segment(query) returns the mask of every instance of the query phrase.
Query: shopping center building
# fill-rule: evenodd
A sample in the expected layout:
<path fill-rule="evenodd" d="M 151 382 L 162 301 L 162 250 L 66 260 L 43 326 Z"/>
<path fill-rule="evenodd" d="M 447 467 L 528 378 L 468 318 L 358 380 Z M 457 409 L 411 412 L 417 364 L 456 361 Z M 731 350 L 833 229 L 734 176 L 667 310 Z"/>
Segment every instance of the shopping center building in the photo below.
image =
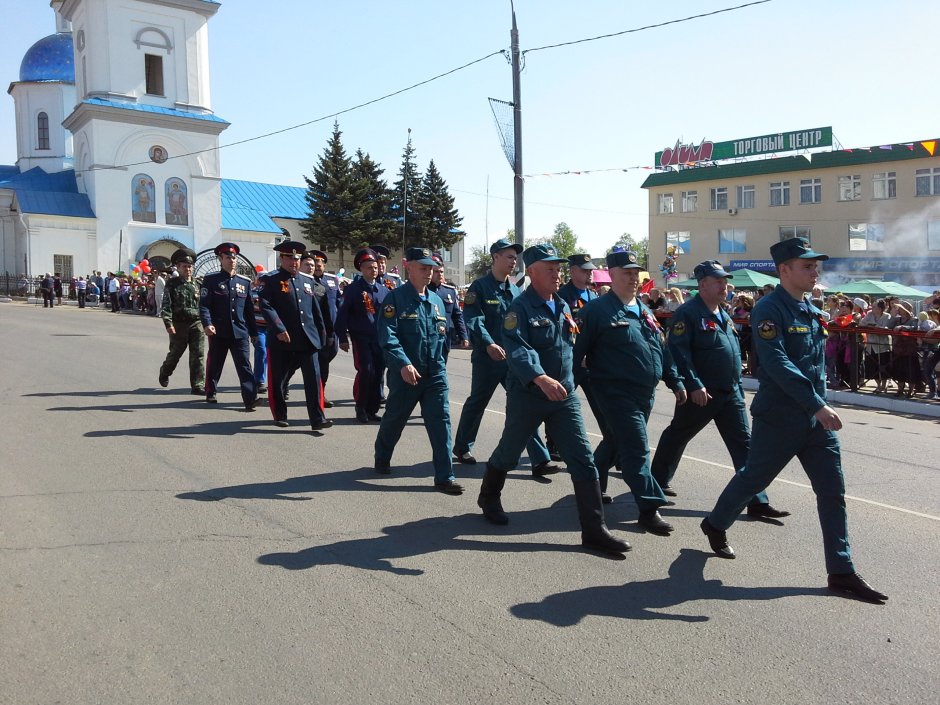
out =
<path fill-rule="evenodd" d="M 704 141 L 696 146 L 679 143 L 656 154 L 656 171 L 643 184 L 649 195 L 649 239 L 651 272 L 656 275 L 656 265 L 672 246 L 678 251 L 678 276 L 689 275 L 697 262 L 715 258 L 731 269 L 750 268 L 772 273 L 774 269 L 768 250 L 773 243 L 796 235 L 808 238 L 816 249 L 832 256 L 824 265 L 822 281 L 830 285 L 857 279 L 885 279 L 918 286 L 940 286 L 940 140 L 934 139 L 847 149 L 834 141 L 831 126 L 721 142 Z"/>

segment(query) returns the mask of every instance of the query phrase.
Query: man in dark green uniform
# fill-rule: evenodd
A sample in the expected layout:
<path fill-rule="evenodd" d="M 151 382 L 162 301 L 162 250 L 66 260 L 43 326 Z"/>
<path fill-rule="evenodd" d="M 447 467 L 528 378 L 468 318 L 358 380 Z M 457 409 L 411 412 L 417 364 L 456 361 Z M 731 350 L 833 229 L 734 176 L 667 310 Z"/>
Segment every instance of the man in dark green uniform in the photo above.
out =
<path fill-rule="evenodd" d="M 476 459 L 471 453 L 486 407 L 498 385 L 506 386 L 508 369 L 503 341 L 503 321 L 512 301 L 520 295 L 520 289 L 508 281 L 523 247 L 500 238 L 490 248 L 493 262 L 490 272 L 471 284 L 464 298 L 464 316 L 473 347 L 471 355 L 472 374 L 470 394 L 464 404 L 454 441 L 454 454 L 459 463 L 476 464 Z M 543 476 L 557 472 L 559 468 L 551 463 L 548 450 L 537 434 L 536 426 L 531 437 L 527 437 L 526 447 L 534 475 Z"/>
<path fill-rule="evenodd" d="M 171 376 L 184 352 L 189 348 L 190 385 L 192 393 L 201 396 L 205 394 L 205 339 L 199 311 L 199 291 L 192 277 L 195 254 L 190 250 L 181 248 L 176 250 L 171 257 L 171 263 L 177 268 L 178 276 L 170 279 L 165 286 L 161 311 L 161 315 L 169 335 L 169 352 L 159 371 L 159 382 L 162 387 L 167 387 Z"/>
<path fill-rule="evenodd" d="M 875 590 L 855 571 L 849 544 L 840 447 L 836 432 L 843 427 L 839 415 L 826 402 L 825 355 L 826 330 L 821 311 L 813 306 L 806 294 L 812 291 L 818 278 L 817 262 L 829 257 L 813 251 L 805 239 L 793 238 L 773 244 L 770 250 L 781 280 L 773 292 L 761 298 L 752 313 L 754 336 L 761 363 L 758 371 L 760 386 L 751 407 L 753 426 L 749 455 L 744 470 L 733 477 L 721 495 L 713 511 L 700 523 L 713 551 L 722 558 L 736 557 L 725 535 L 749 501 L 771 483 L 793 457 L 798 457 L 816 494 L 829 587 L 832 592 L 882 604 L 888 596 Z"/>
<path fill-rule="evenodd" d="M 750 437 L 741 378 L 741 360 L 739 339 L 731 318 L 721 305 L 726 300 L 728 291 L 727 280 L 733 277 L 715 260 L 701 263 L 694 268 L 694 276 L 698 283 L 698 294 L 679 307 L 672 316 L 668 341 L 669 349 L 689 396 L 689 403 L 677 406 L 672 421 L 662 434 L 651 467 L 651 473 L 667 496 L 677 496 L 670 484 L 688 443 L 713 419 L 730 455 L 736 471 L 742 471 L 747 458 Z M 747 512 L 752 516 L 777 519 L 789 516 L 789 512 L 776 509 L 770 505 L 766 493 L 760 492 L 748 503 Z"/>
<path fill-rule="evenodd" d="M 581 310 L 591 301 L 599 297 L 592 288 L 593 272 L 596 268 L 589 254 L 580 253 L 568 257 L 569 281 L 559 289 L 559 295 L 568 305 L 577 323 L 580 323 Z M 610 465 L 615 463 L 615 447 L 591 386 L 589 373 L 585 367 L 575 367 L 575 384 L 582 389 L 601 432 L 602 439 L 595 453 L 595 457 Z M 554 460 L 555 447 L 550 437 L 546 435 L 546 444 Z M 610 497 L 605 493 L 603 502 L 610 503 Z"/>
<path fill-rule="evenodd" d="M 381 305 L 381 314 L 378 319 L 378 341 L 384 355 L 388 372 L 389 394 L 375 443 L 375 470 L 382 474 L 390 474 L 393 451 L 415 406 L 420 402 L 422 418 L 432 447 L 435 489 L 449 495 L 463 494 L 463 487 L 455 481 L 451 456 L 452 452 L 446 364 L 443 353 L 447 329 L 443 300 L 428 288 L 435 263 L 428 248 L 409 248 L 405 254 L 408 282 L 389 291 Z"/>
<path fill-rule="evenodd" d="M 638 523 L 653 534 L 668 535 L 674 530 L 659 514 L 658 508 L 667 504 L 661 489 L 650 473 L 647 425 L 654 401 L 656 388 L 662 378 L 673 392 L 679 405 L 686 402 L 686 392 L 664 343 L 662 329 L 650 310 L 637 297 L 640 267 L 634 252 L 620 251 L 607 255 L 607 264 L 611 279 L 611 291 L 587 305 L 581 312 L 581 330 L 574 349 L 574 364 L 577 369 L 584 361 L 590 375 L 598 404 L 609 430 L 616 453 L 602 465 L 599 457 L 595 454 L 602 489 L 606 489 L 606 477 L 613 459 L 617 461 L 639 509 Z"/>
<path fill-rule="evenodd" d="M 542 422 L 558 443 L 559 451 L 571 475 L 582 529 L 582 545 L 610 553 L 625 553 L 631 545 L 612 536 L 605 525 L 600 486 L 574 385 L 572 347 L 578 328 L 568 306 L 557 294 L 560 283 L 560 263 L 564 261 L 549 244 L 529 247 L 522 255 L 532 284 L 511 305 L 504 319 L 502 340 L 508 357 L 509 374 L 507 388 L 506 422 L 499 442 L 487 464 L 478 500 L 485 518 L 494 524 L 505 524 L 509 521 L 501 505 L 501 495 L 508 471 L 514 467 L 526 442 Z"/>

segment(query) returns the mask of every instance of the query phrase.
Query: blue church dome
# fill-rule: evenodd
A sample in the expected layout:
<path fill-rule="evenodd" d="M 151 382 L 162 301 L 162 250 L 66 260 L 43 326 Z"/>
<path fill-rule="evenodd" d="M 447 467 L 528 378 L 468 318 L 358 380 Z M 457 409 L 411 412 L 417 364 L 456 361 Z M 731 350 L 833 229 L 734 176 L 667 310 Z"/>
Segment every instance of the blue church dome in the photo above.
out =
<path fill-rule="evenodd" d="M 57 33 L 46 37 L 36 42 L 26 53 L 21 63 L 19 81 L 24 82 L 56 81 L 70 83 L 75 82 L 74 55 L 71 33 Z"/>

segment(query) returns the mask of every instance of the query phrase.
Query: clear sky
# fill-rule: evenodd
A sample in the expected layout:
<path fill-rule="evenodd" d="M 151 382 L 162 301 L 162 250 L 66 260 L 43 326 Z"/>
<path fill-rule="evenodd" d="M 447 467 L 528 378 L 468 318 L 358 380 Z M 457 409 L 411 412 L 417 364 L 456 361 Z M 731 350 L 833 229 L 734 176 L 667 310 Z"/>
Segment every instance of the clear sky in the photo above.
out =
<path fill-rule="evenodd" d="M 940 19 L 940 3 L 930 0 L 773 0 L 768 3 L 689 22 L 526 55 L 522 83 L 524 170 L 526 174 L 652 166 L 654 152 L 677 141 L 721 141 L 831 124 L 836 138 L 847 148 L 940 137 L 940 91 L 936 90 L 937 51 L 933 35 Z M 223 145 L 323 117 L 321 123 L 222 150 L 224 177 L 300 186 L 327 142 L 336 113 L 509 47 L 510 0 L 346 0 L 340 2 L 225 0 L 210 24 L 213 111 L 233 124 L 220 136 Z M 471 246 L 494 240 L 513 226 L 512 171 L 502 151 L 487 97 L 512 100 L 511 70 L 500 55 L 394 98 L 339 116 L 344 144 L 351 155 L 359 146 L 384 166 L 389 183 L 396 178 L 409 127 L 421 169 L 433 158 L 454 195 Z M 548 235 L 561 220 L 571 225 L 584 249 L 598 256 L 624 232 L 645 238 L 648 229 L 646 192 L 639 187 L 649 172 L 641 169 L 572 176 L 536 177 L 526 179 L 526 236 Z M 580 0 L 515 0 L 522 50 L 635 28 L 741 4 L 745 0 Z M 53 13 L 45 0 L 5 0 L 0 33 L 0 81 L 16 81 L 22 56 L 33 42 L 54 31 Z M 0 164 L 16 161 L 11 97 L 0 98 Z"/>

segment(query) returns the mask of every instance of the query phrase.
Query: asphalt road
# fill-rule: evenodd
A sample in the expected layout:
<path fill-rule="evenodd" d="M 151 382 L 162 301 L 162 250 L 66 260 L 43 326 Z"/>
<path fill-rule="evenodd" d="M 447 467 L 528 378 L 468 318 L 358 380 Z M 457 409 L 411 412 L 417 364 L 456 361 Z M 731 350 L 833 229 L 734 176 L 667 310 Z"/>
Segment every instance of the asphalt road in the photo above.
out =
<path fill-rule="evenodd" d="M 469 491 L 456 499 L 432 491 L 429 443 L 418 418 L 411 421 L 396 451 L 391 478 L 370 470 L 375 427 L 356 424 L 351 403 L 352 356 L 339 354 L 328 388 L 337 426 L 319 435 L 307 431 L 300 384 L 293 386 L 290 429 L 276 429 L 266 410 L 244 414 L 230 363 L 224 373 L 219 405 L 212 407 L 189 394 L 185 368 L 177 371 L 166 391 L 157 386 L 157 370 L 166 350 L 166 336 L 158 319 L 64 307 L 49 311 L 19 303 L 0 305 L 2 331 L 0 521 L 0 704 L 65 703 L 490 703 L 936 703 L 940 685 L 938 426 L 936 420 L 841 408 L 850 526 L 858 570 L 891 599 L 882 607 L 827 595 L 814 497 L 799 466 L 790 467 L 770 489 L 772 503 L 795 513 L 780 526 L 742 519 L 729 533 L 739 559 L 729 562 L 711 556 L 698 526 L 732 471 L 716 431 L 710 427 L 693 442 L 676 478 L 677 505 L 662 512 L 678 529 L 669 539 L 637 531 L 636 507 L 619 476 L 612 477 L 608 524 L 635 545 L 624 560 L 611 560 L 580 550 L 576 513 L 567 478 L 536 482 L 524 468 L 510 475 L 503 501 L 512 519 L 507 528 L 487 525 L 474 503 L 483 466 L 457 468 Z M 487 413 L 475 453 L 484 459 L 496 444 L 503 424 L 503 398 L 498 394 Z M 457 351 L 450 362 L 454 424 L 469 387 L 469 354 Z M 671 395 L 663 387 L 649 429 L 654 443 L 671 416 Z"/>

